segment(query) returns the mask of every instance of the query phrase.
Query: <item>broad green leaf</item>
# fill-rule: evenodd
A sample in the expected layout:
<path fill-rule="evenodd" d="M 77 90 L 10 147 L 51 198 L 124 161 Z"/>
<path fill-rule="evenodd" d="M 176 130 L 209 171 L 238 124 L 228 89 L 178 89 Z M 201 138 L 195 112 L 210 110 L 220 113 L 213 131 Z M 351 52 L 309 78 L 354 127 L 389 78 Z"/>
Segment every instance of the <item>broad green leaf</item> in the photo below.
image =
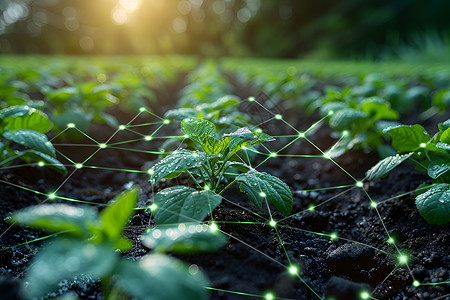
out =
<path fill-rule="evenodd" d="M 226 169 L 230 167 L 234 168 L 243 172 L 247 172 L 247 171 L 251 170 L 251 167 L 246 164 L 247 163 L 231 161 L 227 161 L 226 164 Z"/>
<path fill-rule="evenodd" d="M 151 175 L 150 181 L 155 182 L 174 173 L 184 172 L 193 168 L 199 167 L 209 159 L 216 157 L 216 155 L 207 154 L 202 152 L 179 149 L 164 158 L 152 167 L 150 171 Z"/>
<path fill-rule="evenodd" d="M 368 114 L 359 110 L 347 108 L 348 109 L 343 109 L 333 113 L 329 120 L 329 125 L 334 129 L 340 131 L 347 129 L 354 123 L 359 120 L 366 118 Z"/>
<path fill-rule="evenodd" d="M 25 129 L 21 129 L 13 132 L 9 131 L 5 132 L 3 137 L 7 139 L 36 151 L 43 153 L 52 157 L 56 157 L 55 150 L 52 144 L 48 141 L 47 136 L 43 134 L 32 130 Z"/>
<path fill-rule="evenodd" d="M 248 127 L 242 127 L 244 128 L 240 128 L 235 131 L 231 133 L 225 134 L 222 136 L 225 137 L 238 138 L 242 140 L 252 140 L 255 138 L 253 134 Z"/>
<path fill-rule="evenodd" d="M 27 161 L 29 160 L 37 162 L 42 161 L 44 162 L 46 167 L 53 169 L 59 172 L 66 173 L 67 173 L 67 170 L 65 166 L 59 161 L 56 158 L 35 150 L 26 150 L 20 152 L 21 154 L 20 158 L 23 160 Z"/>
<path fill-rule="evenodd" d="M 42 204 L 36 206 L 28 207 L 12 214 L 11 218 L 8 220 L 12 223 L 16 223 L 33 227 L 35 228 L 48 230 L 53 232 L 68 231 L 68 234 L 81 237 L 89 237 L 90 234 L 88 228 L 92 224 L 98 222 L 96 209 L 87 206 L 83 207 L 64 204 Z"/>
<path fill-rule="evenodd" d="M 119 241 L 121 244 L 121 238 L 123 230 L 134 211 L 136 204 L 138 196 L 138 187 L 133 187 L 132 189 L 121 193 L 114 199 L 109 203 L 109 206 L 102 210 L 100 214 L 100 219 L 102 222 L 102 231 L 107 237 L 108 241 L 112 242 Z M 119 249 L 123 251 L 130 249 Z"/>
<path fill-rule="evenodd" d="M 209 154 L 218 154 L 224 149 L 225 145 L 219 140 L 215 138 L 206 138 L 203 145 L 202 146 L 204 151 Z"/>
<path fill-rule="evenodd" d="M 426 221 L 431 224 L 442 225 L 450 222 L 450 184 L 438 184 L 431 188 L 427 192 L 423 193 L 416 197 L 416 205 L 419 212 Z"/>
<path fill-rule="evenodd" d="M 399 165 L 404 161 L 409 158 L 412 154 L 413 153 L 409 153 L 409 154 L 390 156 L 380 161 L 374 166 L 366 172 L 366 175 L 368 180 L 372 180 L 383 177 L 393 169 Z"/>
<path fill-rule="evenodd" d="M 138 261 L 121 261 L 117 272 L 121 275 L 116 277 L 117 286 L 131 296 L 137 299 L 154 300 L 171 300 L 175 299 L 194 300 L 207 300 L 207 293 L 205 287 L 208 286 L 208 282 L 201 272 L 196 268 L 190 268 L 180 261 L 161 254 L 150 254 Z"/>
<path fill-rule="evenodd" d="M 399 152 L 409 152 L 417 150 L 423 142 L 425 144 L 430 141 L 430 137 L 423 127 L 417 124 L 415 125 L 402 125 L 391 127 L 384 130 L 391 135 L 393 141 L 392 142 L 393 147 Z"/>
<path fill-rule="evenodd" d="M 428 167 L 428 174 L 431 178 L 435 179 L 450 170 L 450 161 L 448 160 L 442 159 L 432 160 Z"/>
<path fill-rule="evenodd" d="M 48 118 L 46 114 L 40 111 L 25 105 L 21 106 L 14 106 L 0 111 L 0 118 L 3 118 L 5 120 L 5 124 L 10 131 L 15 131 L 21 129 L 28 129 L 36 131 L 41 133 L 45 133 L 49 131 L 53 126 L 52 122 Z"/>
<path fill-rule="evenodd" d="M 447 128 L 442 134 L 440 138 L 440 141 L 443 143 L 450 144 L 450 128 Z"/>
<path fill-rule="evenodd" d="M 119 261 L 118 255 L 112 250 L 110 245 L 106 244 L 95 244 L 77 239 L 59 238 L 54 241 L 45 245 L 33 259 L 28 272 L 25 277 L 25 280 L 28 284 L 26 291 L 29 297 L 42 297 L 57 289 L 61 280 L 72 280 L 75 276 L 86 275 L 96 278 L 100 278 L 109 274 Z"/>
<path fill-rule="evenodd" d="M 236 177 L 236 181 L 241 183 L 240 187 L 241 191 L 247 192 L 250 199 L 257 207 L 258 209 L 262 209 L 263 202 L 265 198 L 271 202 L 282 214 L 286 216 L 290 214 L 293 206 L 293 196 L 288 186 L 283 181 L 278 178 L 264 172 L 260 172 L 253 170 Z"/>
<path fill-rule="evenodd" d="M 242 149 L 243 147 L 248 146 L 256 145 L 265 142 L 272 141 L 275 139 L 271 136 L 261 132 L 252 132 L 246 127 L 238 129 L 234 132 L 228 134 L 224 134 L 222 138 L 222 142 L 228 149 L 228 154 L 232 155 Z"/>
<path fill-rule="evenodd" d="M 364 102 L 361 107 L 362 111 L 367 113 L 372 114 L 375 119 L 397 119 L 399 118 L 399 114 L 395 111 L 391 109 L 387 103 L 368 102 Z"/>
<path fill-rule="evenodd" d="M 186 118 L 181 123 L 181 128 L 184 134 L 185 134 L 192 140 L 202 146 L 204 145 L 205 141 L 209 138 L 214 139 L 216 135 L 216 129 L 214 124 L 208 120 L 195 118 Z"/>
<path fill-rule="evenodd" d="M 186 254 L 218 250 L 227 243 L 227 239 L 225 235 L 220 232 L 217 228 L 212 228 L 206 224 L 192 223 L 181 223 L 177 225 L 160 225 L 145 234 L 143 237 L 142 243 L 147 247 L 159 252 L 188 253 Z"/>
<path fill-rule="evenodd" d="M 210 213 L 221 203 L 221 196 L 218 195 L 211 191 L 198 191 L 192 188 L 183 186 L 175 186 L 163 190 L 156 194 L 154 200 L 154 204 L 156 204 L 156 208 L 153 212 L 154 219 L 157 224 L 162 224 L 183 223 L 197 221 L 203 221 L 209 213 Z"/>
<path fill-rule="evenodd" d="M 88 133 L 91 122 L 93 118 L 92 114 L 85 112 L 78 108 L 67 110 L 60 114 L 51 116 L 53 121 L 60 129 L 65 129 L 68 123 L 74 123 L 78 129 L 85 133 Z"/>

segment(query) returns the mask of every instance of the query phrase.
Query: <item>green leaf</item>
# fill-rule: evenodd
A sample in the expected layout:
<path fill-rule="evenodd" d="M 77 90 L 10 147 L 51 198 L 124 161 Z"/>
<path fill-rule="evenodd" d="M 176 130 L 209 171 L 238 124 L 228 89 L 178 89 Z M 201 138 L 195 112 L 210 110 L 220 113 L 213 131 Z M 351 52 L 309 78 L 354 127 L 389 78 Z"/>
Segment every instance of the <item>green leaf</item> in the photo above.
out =
<path fill-rule="evenodd" d="M 65 280 L 70 280 L 77 276 L 85 274 L 95 278 L 100 278 L 109 274 L 118 262 L 119 257 L 111 249 L 110 245 L 104 244 L 95 244 L 76 239 L 59 238 L 54 241 L 45 245 L 33 259 L 25 279 L 28 284 L 26 291 L 29 297 L 42 297 L 57 289 L 60 281 Z"/>
<path fill-rule="evenodd" d="M 423 193 L 416 197 L 416 205 L 419 212 L 426 221 L 431 224 L 442 225 L 450 222 L 450 184 L 438 184 L 431 188 L 427 192 Z"/>
<path fill-rule="evenodd" d="M 177 108 L 179 109 L 174 109 L 170 110 L 165 113 L 164 118 L 167 119 L 183 120 L 187 118 L 194 118 L 197 116 L 198 112 L 198 110 L 191 108 Z"/>
<path fill-rule="evenodd" d="M 65 166 L 59 161 L 55 158 L 46 154 L 40 152 L 35 150 L 27 150 L 19 152 L 21 153 L 21 154 L 20 158 L 26 161 L 30 160 L 33 161 L 37 162 L 41 161 L 41 160 L 45 162 L 45 166 L 55 170 L 59 172 L 66 173 L 67 173 L 67 170 Z"/>
<path fill-rule="evenodd" d="M 109 203 L 109 206 L 102 210 L 100 214 L 100 220 L 102 221 L 102 225 L 101 229 L 103 233 L 107 236 L 109 242 L 113 242 L 124 243 L 121 239 L 123 230 L 134 211 L 136 204 L 138 196 L 138 187 L 133 187 L 132 189 L 121 193 L 114 199 Z M 125 251 L 130 249 L 119 249 Z"/>
<path fill-rule="evenodd" d="M 104 120 L 107 125 L 114 129 L 118 128 L 119 124 L 117 118 L 110 114 L 104 112 L 100 112 L 100 114 L 99 114 L 103 120 Z"/>
<path fill-rule="evenodd" d="M 240 187 L 241 191 L 247 192 L 250 199 L 257 207 L 259 209 L 261 209 L 265 197 L 285 216 L 289 215 L 293 206 L 293 196 L 288 186 L 283 181 L 278 178 L 264 172 L 260 172 L 253 170 L 236 177 L 236 181 L 241 183 Z"/>
<path fill-rule="evenodd" d="M 234 132 L 227 134 L 222 135 L 222 143 L 229 149 L 228 152 L 231 155 L 239 151 L 245 146 L 250 146 L 274 140 L 274 138 L 267 134 L 260 132 L 252 132 L 246 127 L 238 129 Z"/>
<path fill-rule="evenodd" d="M 163 190 L 155 195 L 154 202 L 156 204 L 156 208 L 153 212 L 154 219 L 157 224 L 161 224 L 182 223 L 196 221 L 203 221 L 207 215 L 213 211 L 221 202 L 221 196 L 218 195 L 211 191 L 198 191 L 192 188 L 183 186 L 175 186 Z"/>
<path fill-rule="evenodd" d="M 417 150 L 423 142 L 425 144 L 430 141 L 430 137 L 425 130 L 421 125 L 415 124 L 417 125 L 401 125 L 388 128 L 384 131 L 389 133 L 393 139 L 392 144 L 395 149 L 399 152 L 409 152 Z"/>
<path fill-rule="evenodd" d="M 9 219 L 10 223 L 16 223 L 33 227 L 35 228 L 48 230 L 53 232 L 68 231 L 68 234 L 86 238 L 90 236 L 90 233 L 88 229 L 89 226 L 98 222 L 96 209 L 89 207 L 83 207 L 64 204 L 42 204 L 37 206 L 28 207 L 12 214 L 11 218 Z"/>
<path fill-rule="evenodd" d="M 202 144 L 203 149 L 206 153 L 213 154 L 218 154 L 224 149 L 225 145 L 219 140 L 215 138 L 206 138 L 203 145 Z"/>
<path fill-rule="evenodd" d="M 173 258 L 160 254 L 149 254 L 137 262 L 125 261 L 121 262 L 118 269 L 117 284 L 121 289 L 131 296 L 137 299 L 154 300 L 171 300 L 175 299 L 194 300 L 207 300 L 207 293 L 205 287 L 208 286 L 208 282 L 201 272 L 196 268 L 190 269 L 183 263 Z"/>
<path fill-rule="evenodd" d="M 251 167 L 246 164 L 247 163 L 231 161 L 227 161 L 226 164 L 226 169 L 230 167 L 233 168 L 234 168 L 243 172 L 247 172 L 247 171 L 251 170 Z"/>
<path fill-rule="evenodd" d="M 203 164 L 209 159 L 216 157 L 218 156 L 216 155 L 207 154 L 202 152 L 179 149 L 164 158 L 152 167 L 150 171 L 151 175 L 150 181 L 155 182 L 170 175 L 174 173 L 184 172 L 194 168 L 199 167 Z"/>
<path fill-rule="evenodd" d="M 372 180 L 383 177 L 393 169 L 399 165 L 404 161 L 409 158 L 412 154 L 413 153 L 409 153 L 409 154 L 390 156 L 380 161 L 374 166 L 366 172 L 366 175 L 368 180 Z"/>
<path fill-rule="evenodd" d="M 92 114 L 85 112 L 78 108 L 67 110 L 60 114 L 51 116 L 55 124 L 57 124 L 60 129 L 65 129 L 68 123 L 74 123 L 78 129 L 85 133 L 88 133 L 90 124 L 93 118 Z"/>
<path fill-rule="evenodd" d="M 376 119 L 397 119 L 399 118 L 399 114 L 395 111 L 391 109 L 387 103 L 380 103 L 374 102 L 368 101 L 370 102 L 364 102 L 361 107 L 361 111 L 371 114 Z"/>
<path fill-rule="evenodd" d="M 188 136 L 191 140 L 197 143 L 202 146 L 204 145 L 207 139 L 214 139 L 216 135 L 216 129 L 214 124 L 208 120 L 195 118 L 186 118 L 181 123 L 181 128 L 184 134 Z"/>
<path fill-rule="evenodd" d="M 4 138 L 12 141 L 29 148 L 48 155 L 52 157 L 56 157 L 55 150 L 52 144 L 48 141 L 47 137 L 43 134 L 32 130 L 25 129 L 21 129 L 13 132 L 8 131 L 4 133 Z"/>
<path fill-rule="evenodd" d="M 220 232 L 217 228 L 212 228 L 206 224 L 192 223 L 182 223 L 178 225 L 160 225 L 145 234 L 143 237 L 142 243 L 147 247 L 159 252 L 169 252 L 185 254 L 219 250 L 222 247 L 227 243 L 227 239 L 225 235 Z"/>
<path fill-rule="evenodd" d="M 366 118 L 368 114 L 359 110 L 347 108 L 348 109 L 343 109 L 336 112 L 330 117 L 329 121 L 329 125 L 334 129 L 340 131 L 347 129 L 354 123 L 359 120 Z"/>
<path fill-rule="evenodd" d="M 10 131 L 15 131 L 21 129 L 28 129 L 36 131 L 41 133 L 45 133 L 49 131 L 53 126 L 52 122 L 48 118 L 46 114 L 40 111 L 35 109 L 28 106 L 14 106 L 9 108 L 1 110 L 0 113 L 0 118 L 3 118 L 7 127 L 8 127 Z"/>
<path fill-rule="evenodd" d="M 435 179 L 450 170 L 450 161 L 448 160 L 442 159 L 439 159 L 431 161 L 428 167 L 428 174 L 431 178 Z"/>
<path fill-rule="evenodd" d="M 447 128 L 442 134 L 440 138 L 440 141 L 443 143 L 450 144 L 450 128 Z"/>

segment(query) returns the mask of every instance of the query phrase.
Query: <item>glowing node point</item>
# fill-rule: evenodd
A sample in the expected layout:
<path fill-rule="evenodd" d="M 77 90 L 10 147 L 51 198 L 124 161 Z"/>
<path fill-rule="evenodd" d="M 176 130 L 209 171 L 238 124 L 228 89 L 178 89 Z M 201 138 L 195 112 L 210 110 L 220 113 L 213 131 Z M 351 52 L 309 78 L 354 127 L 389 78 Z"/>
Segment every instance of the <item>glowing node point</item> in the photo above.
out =
<path fill-rule="evenodd" d="M 209 185 L 205 185 L 204 188 L 204 190 L 209 191 L 210 189 Z"/>
<path fill-rule="evenodd" d="M 169 124 L 170 122 L 170 120 L 168 119 L 164 119 L 163 123 L 165 124 Z"/>
<path fill-rule="evenodd" d="M 299 271 L 297 266 L 292 265 L 288 268 L 288 272 L 292 275 L 297 275 Z"/>
<path fill-rule="evenodd" d="M 48 146 L 51 146 L 51 142 L 49 141 L 48 140 L 45 144 Z"/>
<path fill-rule="evenodd" d="M 272 152 L 272 154 L 271 152 L 269 156 L 272 157 L 276 157 L 277 155 L 277 153 Z"/>
<path fill-rule="evenodd" d="M 152 140 L 152 136 L 145 136 L 144 139 L 145 141 L 149 141 Z"/>
<path fill-rule="evenodd" d="M 140 106 L 139 111 L 142 112 L 146 111 L 146 108 L 145 107 L 141 107 Z"/>
<path fill-rule="evenodd" d="M 331 233 L 330 236 L 330 240 L 332 240 L 332 241 L 337 239 L 338 238 L 338 234 L 336 233 Z"/>
<path fill-rule="evenodd" d="M 308 209 L 310 212 L 314 212 L 315 211 L 315 207 L 314 204 L 310 204 L 308 208 Z"/>
<path fill-rule="evenodd" d="M 151 168 L 146 172 L 150 175 L 153 175 L 154 173 L 154 172 L 153 168 Z"/>
<path fill-rule="evenodd" d="M 420 145 L 418 145 L 422 148 L 425 148 L 427 144 L 425 143 L 420 143 Z"/>
<path fill-rule="evenodd" d="M 266 197 L 266 193 L 265 192 L 261 192 L 259 193 L 260 197 Z"/>
<path fill-rule="evenodd" d="M 369 292 L 365 291 L 364 291 L 360 293 L 360 298 L 363 299 L 369 299 L 370 297 L 370 296 Z"/>
<path fill-rule="evenodd" d="M 334 111 L 330 110 L 328 113 L 329 116 L 334 114 Z"/>
<path fill-rule="evenodd" d="M 104 143 L 102 143 L 98 145 L 100 146 L 99 147 L 103 149 L 107 147 L 108 146 Z"/>
<path fill-rule="evenodd" d="M 275 299 L 274 295 L 271 293 L 267 293 L 264 297 L 265 300 L 271 300 Z"/>
<path fill-rule="evenodd" d="M 387 243 L 391 244 L 395 244 L 395 240 L 391 237 L 387 240 Z"/>
<path fill-rule="evenodd" d="M 275 220 L 271 219 L 269 223 L 269 226 L 275 228 L 277 223 Z"/>
<path fill-rule="evenodd" d="M 209 225 L 211 231 L 214 232 L 218 231 L 219 229 L 216 223 L 212 222 L 210 225 L 210 227 Z"/>
<path fill-rule="evenodd" d="M 305 133 L 302 132 L 298 134 L 299 139 L 300 138 L 304 138 L 305 137 Z"/>
<path fill-rule="evenodd" d="M 154 203 L 148 207 L 152 212 L 156 210 L 157 208 L 157 204 Z"/>
<path fill-rule="evenodd" d="M 75 164 L 75 168 L 80 169 L 84 166 L 80 163 L 76 163 L 78 164 Z"/>
<path fill-rule="evenodd" d="M 40 161 L 36 164 L 40 167 L 42 167 L 46 164 L 45 163 L 44 161 Z"/>
<path fill-rule="evenodd" d="M 342 132 L 342 135 L 345 136 L 349 134 L 350 133 L 346 130 Z"/>
<path fill-rule="evenodd" d="M 403 265 L 407 264 L 408 260 L 408 258 L 405 254 L 401 254 L 398 256 L 398 260 L 399 264 Z"/>
<path fill-rule="evenodd" d="M 281 120 L 282 119 L 282 115 L 278 114 L 276 114 L 275 117 L 275 119 Z"/>
<path fill-rule="evenodd" d="M 254 102 L 255 101 L 255 97 L 252 96 L 248 98 L 249 103 L 250 102 Z"/>
<path fill-rule="evenodd" d="M 247 150 L 247 148 L 248 147 L 244 146 L 240 149 L 245 150 Z"/>
<path fill-rule="evenodd" d="M 73 123 L 69 123 L 65 126 L 67 126 L 67 128 L 74 128 L 77 126 Z"/>
<path fill-rule="evenodd" d="M 122 130 L 126 129 L 126 126 L 125 125 L 121 125 L 117 128 L 120 130 Z"/>
<path fill-rule="evenodd" d="M 370 205 L 372 208 L 376 208 L 378 204 L 376 202 L 372 201 Z"/>
<path fill-rule="evenodd" d="M 418 287 L 420 284 L 421 283 L 417 280 L 414 280 L 412 284 L 413 284 L 414 287 Z"/>
<path fill-rule="evenodd" d="M 258 128 L 255 132 L 260 133 L 262 133 L 262 129 Z"/>
<path fill-rule="evenodd" d="M 56 198 L 56 194 L 55 193 L 51 193 L 49 194 L 48 195 L 48 199 L 52 200 Z"/>
<path fill-rule="evenodd" d="M 363 182 L 359 181 L 357 183 L 356 181 L 356 186 L 359 187 L 363 187 Z"/>
<path fill-rule="evenodd" d="M 331 157 L 329 152 L 325 152 L 323 156 L 324 158 L 328 159 L 332 158 Z"/>

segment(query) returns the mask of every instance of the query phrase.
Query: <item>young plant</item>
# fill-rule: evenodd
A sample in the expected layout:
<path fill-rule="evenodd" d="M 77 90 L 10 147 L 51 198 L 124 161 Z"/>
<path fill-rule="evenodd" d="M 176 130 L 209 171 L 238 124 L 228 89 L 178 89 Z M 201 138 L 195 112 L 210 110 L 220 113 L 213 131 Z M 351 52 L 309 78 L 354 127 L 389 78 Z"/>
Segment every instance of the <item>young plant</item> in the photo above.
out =
<path fill-rule="evenodd" d="M 137 261 L 123 260 L 116 250 L 125 251 L 131 248 L 131 242 L 122 236 L 122 232 L 134 210 L 138 194 L 138 188 L 136 187 L 117 196 L 99 215 L 93 207 L 78 207 L 62 204 L 46 204 L 27 208 L 12 215 L 10 222 L 61 233 L 54 240 L 45 244 L 34 258 L 25 279 L 29 283 L 26 289 L 27 295 L 31 297 L 41 297 L 56 289 L 62 280 L 71 279 L 84 274 L 100 279 L 106 299 L 127 299 L 131 296 L 137 299 L 206 299 L 206 280 L 201 272 L 190 272 L 185 264 L 162 253 L 171 250 L 182 252 L 187 249 L 178 244 L 182 237 L 178 241 L 163 238 L 167 234 L 179 234 L 175 229 L 166 230 L 153 235 L 153 239 L 145 238 L 144 242 L 156 250 Z M 202 236 L 202 250 L 214 250 L 224 245 L 227 241 L 219 232 L 211 230 L 201 227 L 201 233 L 194 231 L 191 246 L 196 251 L 196 233 Z"/>
<path fill-rule="evenodd" d="M 0 167 L 12 164 L 15 160 L 20 159 L 28 163 L 32 161 L 38 162 L 42 162 L 49 167 L 61 172 L 66 172 L 66 168 L 57 160 L 55 150 L 53 146 L 44 133 L 49 131 L 53 125 L 44 113 L 28 106 L 13 106 L 0 111 Z M 10 148 L 13 143 L 21 146 L 21 150 Z"/>
<path fill-rule="evenodd" d="M 235 162 L 236 154 L 242 148 L 274 140 L 271 136 L 261 132 L 251 132 L 249 128 L 245 127 L 228 134 L 224 134 L 218 139 L 215 125 L 207 120 L 195 118 L 187 118 L 182 121 L 181 126 L 182 132 L 196 145 L 196 150 L 179 149 L 166 157 L 152 167 L 149 171 L 151 175 L 150 181 L 154 183 L 163 178 L 173 178 L 185 172 L 196 182 L 197 189 L 185 186 L 176 186 L 165 189 L 155 195 L 154 204 L 157 208 L 153 210 L 154 219 L 157 224 L 184 223 L 183 222 L 201 221 L 221 203 L 221 195 L 228 189 L 236 183 L 240 183 L 240 190 L 247 193 L 250 199 L 258 209 L 262 209 L 265 199 L 272 203 L 283 215 L 289 215 L 292 209 L 293 197 L 289 187 L 280 179 L 264 172 L 259 172 L 243 162 Z M 226 185 L 224 175 L 229 168 L 235 168 L 244 172 L 235 176 Z"/>
<path fill-rule="evenodd" d="M 385 176 L 402 162 L 408 160 L 415 165 L 417 169 L 428 173 L 432 183 L 420 185 L 416 190 L 416 205 L 419 212 L 428 223 L 440 225 L 450 222 L 450 119 L 438 125 L 439 131 L 431 138 L 422 126 L 417 124 L 409 126 L 405 125 L 394 126 L 384 130 L 389 133 L 392 138 L 393 147 L 398 151 L 397 155 L 387 157 L 379 162 L 367 172 L 367 178 L 371 180 Z"/>

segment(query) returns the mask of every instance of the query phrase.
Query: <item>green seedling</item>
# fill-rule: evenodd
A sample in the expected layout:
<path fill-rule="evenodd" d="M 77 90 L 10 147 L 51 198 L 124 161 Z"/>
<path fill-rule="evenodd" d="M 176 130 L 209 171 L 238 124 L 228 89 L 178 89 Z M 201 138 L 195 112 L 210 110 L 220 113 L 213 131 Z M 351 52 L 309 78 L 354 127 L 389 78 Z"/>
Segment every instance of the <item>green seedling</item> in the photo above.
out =
<path fill-rule="evenodd" d="M 289 215 L 292 209 L 293 197 L 289 187 L 280 179 L 264 172 L 259 172 L 243 162 L 235 162 L 236 153 L 243 148 L 274 140 L 271 136 L 261 132 L 251 132 L 249 128 L 245 127 L 228 134 L 224 134 L 218 139 L 215 125 L 208 120 L 193 118 L 189 118 L 182 121 L 181 126 L 182 132 L 197 146 L 196 150 L 178 149 L 153 166 L 149 171 L 151 175 L 150 181 L 154 183 L 163 178 L 173 178 L 183 173 L 187 173 L 196 183 L 197 189 L 185 186 L 176 186 L 165 189 L 155 195 L 154 202 L 156 209 L 152 210 L 156 224 L 180 223 L 204 220 L 209 213 L 220 204 L 222 194 L 236 183 L 240 183 L 240 190 L 247 193 L 250 199 L 258 209 L 262 209 L 265 199 L 272 203 L 283 215 Z M 224 174 L 230 168 L 235 168 L 244 172 L 238 175 L 233 175 L 231 180 L 226 185 Z"/>
<path fill-rule="evenodd" d="M 109 205 L 98 214 L 93 207 L 76 207 L 63 204 L 46 204 L 27 208 L 13 214 L 9 220 L 11 222 L 60 233 L 57 237 L 44 245 L 34 259 L 24 279 L 29 283 L 26 289 L 27 295 L 31 297 L 42 297 L 58 288 L 59 281 L 75 278 L 84 274 L 100 279 L 105 297 L 109 299 L 127 299 L 131 296 L 137 299 L 206 299 L 206 289 L 207 281 L 200 271 L 196 272 L 190 271 L 188 266 L 176 259 L 163 254 L 168 251 L 187 253 L 191 247 L 194 251 L 204 251 L 217 249 L 226 243 L 226 239 L 218 231 L 199 225 L 201 230 L 193 230 L 189 227 L 186 231 L 192 238 L 190 244 L 182 245 L 183 237 L 182 227 L 173 228 L 155 229 L 149 233 L 151 237 L 144 237 L 143 242 L 155 250 L 140 260 L 134 261 L 122 259 L 117 251 L 128 251 L 133 244 L 121 235 L 133 212 L 138 196 L 138 187 L 122 193 L 109 203 Z M 174 234 L 181 237 L 176 241 L 164 237 Z M 197 229 L 197 225 L 193 225 Z"/>
<path fill-rule="evenodd" d="M 422 126 L 417 124 L 412 126 L 402 125 L 391 127 L 385 130 L 392 138 L 393 147 L 398 151 L 397 155 L 387 157 L 379 162 L 367 172 L 367 178 L 371 180 L 385 176 L 393 169 L 407 159 L 414 164 L 418 170 L 426 172 L 431 179 L 431 184 L 422 184 L 416 190 L 416 205 L 419 212 L 428 223 L 440 225 L 450 222 L 450 119 L 438 125 L 439 131 L 431 138 Z"/>
<path fill-rule="evenodd" d="M 57 160 L 55 150 L 52 144 L 47 138 L 45 134 L 52 128 L 53 124 L 43 112 L 28 106 L 13 106 L 0 111 L 0 166 L 8 166 L 18 159 L 22 160 L 28 163 L 32 161 L 37 162 L 61 172 L 66 172 L 66 168 Z M 14 148 L 10 147 L 15 143 L 18 147 Z"/>

